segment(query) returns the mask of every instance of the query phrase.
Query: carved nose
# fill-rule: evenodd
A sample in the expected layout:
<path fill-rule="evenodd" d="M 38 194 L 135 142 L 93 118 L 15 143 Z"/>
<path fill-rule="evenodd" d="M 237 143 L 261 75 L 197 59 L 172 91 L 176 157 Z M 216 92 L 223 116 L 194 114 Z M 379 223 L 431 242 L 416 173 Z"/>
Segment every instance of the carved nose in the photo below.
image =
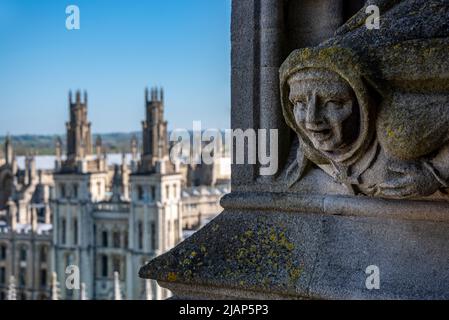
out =
<path fill-rule="evenodd" d="M 323 122 L 321 118 L 318 113 L 317 106 L 317 100 L 315 95 L 312 95 L 309 99 L 307 107 L 306 118 L 306 124 L 308 124 L 312 126 L 312 127 L 318 125 L 322 124 Z"/>

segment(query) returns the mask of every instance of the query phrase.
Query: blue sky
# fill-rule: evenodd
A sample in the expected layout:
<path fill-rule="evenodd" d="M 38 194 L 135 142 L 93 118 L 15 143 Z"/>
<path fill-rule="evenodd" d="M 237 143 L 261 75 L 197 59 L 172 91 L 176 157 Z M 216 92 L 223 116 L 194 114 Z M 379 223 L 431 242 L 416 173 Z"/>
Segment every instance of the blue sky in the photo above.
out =
<path fill-rule="evenodd" d="M 166 114 L 170 128 L 192 128 L 192 120 L 201 120 L 204 128 L 229 128 L 230 114 L 230 0 L 70 0 L 0 0 L 0 134 L 60 134 L 65 132 L 65 123 L 68 117 L 67 97 L 69 89 L 87 89 L 89 96 L 89 117 L 95 133 L 139 131 L 144 115 L 144 87 L 154 85 L 163 86 L 165 90 Z M 80 8 L 81 29 L 69 31 L 65 27 L 66 15 L 65 8 L 72 3 Z"/>

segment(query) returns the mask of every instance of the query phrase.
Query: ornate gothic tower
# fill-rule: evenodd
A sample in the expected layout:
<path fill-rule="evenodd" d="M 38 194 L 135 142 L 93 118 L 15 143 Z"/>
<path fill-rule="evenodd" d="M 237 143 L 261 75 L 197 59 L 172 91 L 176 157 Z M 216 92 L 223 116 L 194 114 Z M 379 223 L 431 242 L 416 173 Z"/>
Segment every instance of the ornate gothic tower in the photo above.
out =
<path fill-rule="evenodd" d="M 128 241 L 130 250 L 127 256 L 127 272 L 126 276 L 127 282 L 127 297 L 142 299 L 145 292 L 145 283 L 135 274 L 136 266 L 142 265 L 156 256 L 176 245 L 181 239 L 182 231 L 181 175 L 169 161 L 167 133 L 167 123 L 164 119 L 164 99 L 162 90 L 152 89 L 151 93 L 145 89 L 145 103 L 146 119 L 143 123 L 143 144 L 141 157 L 138 169 L 129 176 L 131 204 L 128 223 L 129 227 L 129 237 Z M 165 298 L 167 294 L 152 282 L 149 286 L 155 298 Z M 133 160 L 137 159 L 137 141 L 134 137 L 131 144 Z"/>
<path fill-rule="evenodd" d="M 155 171 L 156 162 L 168 160 L 167 121 L 164 120 L 164 94 L 162 89 L 152 88 L 150 96 L 148 88 L 145 92 L 146 120 L 142 122 L 143 145 L 140 172 L 150 172 Z"/>
<path fill-rule="evenodd" d="M 101 138 L 98 136 L 95 144 L 96 154 L 92 154 L 92 148 L 91 125 L 87 117 L 87 96 L 86 92 L 82 102 L 80 91 L 76 91 L 75 101 L 72 100 L 72 92 L 69 93 L 70 118 L 66 125 L 67 131 L 66 161 L 61 160 L 62 151 L 62 142 L 57 138 L 56 145 L 56 166 L 54 174 L 55 196 L 52 201 L 54 258 L 52 268 L 57 273 L 58 279 L 66 279 L 65 269 L 70 265 L 76 265 L 80 268 L 81 280 L 85 285 L 90 299 L 95 292 L 95 257 L 92 248 L 96 234 L 93 227 L 93 214 L 96 203 L 107 200 L 107 190 L 108 176 L 106 158 L 102 150 Z M 65 299 L 78 299 L 81 292 L 61 286 L 61 297 Z"/>
<path fill-rule="evenodd" d="M 77 161 L 92 153 L 91 130 L 91 124 L 87 118 L 87 93 L 84 91 L 84 101 L 81 101 L 81 94 L 79 90 L 76 93 L 75 101 L 72 101 L 72 93 L 70 90 L 69 97 L 70 119 L 66 124 L 67 132 L 67 160 Z"/>

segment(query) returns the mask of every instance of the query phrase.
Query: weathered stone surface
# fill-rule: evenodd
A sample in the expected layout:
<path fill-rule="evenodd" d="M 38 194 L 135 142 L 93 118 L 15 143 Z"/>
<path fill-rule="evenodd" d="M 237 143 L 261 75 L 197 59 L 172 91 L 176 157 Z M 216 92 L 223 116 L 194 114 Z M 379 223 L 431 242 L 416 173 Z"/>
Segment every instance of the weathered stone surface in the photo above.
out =
<path fill-rule="evenodd" d="M 433 221 L 376 218 L 355 216 L 343 216 L 306 212 L 289 212 L 254 210 L 230 210 L 222 213 L 218 218 L 168 253 L 152 261 L 140 271 L 140 277 L 157 279 L 161 285 L 171 290 L 180 298 L 223 298 L 294 299 L 334 299 L 341 298 L 356 299 L 375 298 L 396 299 L 400 298 L 411 299 L 421 298 L 434 299 L 449 299 L 449 275 L 447 268 L 449 257 L 447 246 L 449 239 L 449 223 Z M 366 276 L 365 271 L 369 265 L 379 266 L 381 282 L 379 290 L 368 290 L 365 285 Z M 421 219 L 426 216 L 426 212 L 422 212 Z"/>

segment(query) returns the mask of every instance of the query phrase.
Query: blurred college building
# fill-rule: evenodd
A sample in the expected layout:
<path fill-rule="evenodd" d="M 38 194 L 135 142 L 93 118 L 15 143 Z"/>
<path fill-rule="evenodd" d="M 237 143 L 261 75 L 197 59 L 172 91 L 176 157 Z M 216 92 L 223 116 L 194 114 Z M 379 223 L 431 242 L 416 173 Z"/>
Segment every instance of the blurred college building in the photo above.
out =
<path fill-rule="evenodd" d="M 31 153 L 22 159 L 23 165 L 19 166 L 10 137 L 6 137 L 0 162 L 0 299 L 6 299 L 13 289 L 17 299 L 115 299 L 118 289 L 123 299 L 164 299 L 171 294 L 152 281 L 138 278 L 138 270 L 147 261 L 168 250 L 221 212 L 220 198 L 230 191 L 230 161 L 221 149 L 213 164 L 192 166 L 170 161 L 169 156 L 170 147 L 167 135 L 167 122 L 164 118 L 164 99 L 162 89 L 145 90 L 145 119 L 142 123 L 142 145 L 140 149 L 136 137 L 131 140 L 131 155 L 123 155 L 120 163 L 110 163 L 99 138 L 92 142 L 91 125 L 87 116 L 88 103 L 87 94 L 77 91 L 74 97 L 69 93 L 69 120 L 66 124 L 66 134 L 65 153 L 61 139 L 56 140 L 56 157 L 49 157 L 54 163 L 51 168 L 39 168 L 36 163 L 39 157 Z M 71 289 L 66 287 L 67 267 L 72 265 L 79 267 L 82 289 Z"/>

